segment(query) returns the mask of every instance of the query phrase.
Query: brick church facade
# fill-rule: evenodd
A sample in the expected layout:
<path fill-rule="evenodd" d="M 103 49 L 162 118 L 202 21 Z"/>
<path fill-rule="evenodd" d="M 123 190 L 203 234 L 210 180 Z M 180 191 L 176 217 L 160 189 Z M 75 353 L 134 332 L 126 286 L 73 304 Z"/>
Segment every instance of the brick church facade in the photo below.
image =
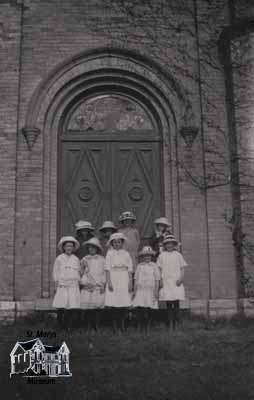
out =
<path fill-rule="evenodd" d="M 152 221 L 161 215 L 167 216 L 172 223 L 174 233 L 181 242 L 181 249 L 189 265 L 186 275 L 186 289 L 192 310 L 205 311 L 208 303 L 217 315 L 223 308 L 233 313 L 240 307 L 238 299 L 246 297 L 245 270 L 251 275 L 251 265 L 243 252 L 241 238 L 246 236 L 250 243 L 253 232 L 251 179 L 246 177 L 252 169 L 253 125 L 251 118 L 246 125 L 240 123 L 246 115 L 251 116 L 248 100 L 253 96 L 251 89 L 251 65 L 246 69 L 240 62 L 250 59 L 254 40 L 253 30 L 254 8 L 251 2 L 216 0 L 147 1 L 103 0 L 7 0 L 0 3 L 0 51 L 1 57 L 0 96 L 0 172 L 0 252 L 1 258 L 0 281 L 0 304 L 4 316 L 18 310 L 32 309 L 51 302 L 53 292 L 52 267 L 57 251 L 57 243 L 61 234 L 74 234 L 73 223 L 78 219 L 88 219 L 98 228 L 105 218 L 116 221 L 120 212 L 130 208 L 135 212 L 143 241 L 147 240 L 152 232 Z M 241 89 L 241 67 L 244 71 L 245 90 Z M 239 161 L 242 150 L 245 156 L 243 162 Z M 247 106 L 236 108 L 237 101 Z"/>

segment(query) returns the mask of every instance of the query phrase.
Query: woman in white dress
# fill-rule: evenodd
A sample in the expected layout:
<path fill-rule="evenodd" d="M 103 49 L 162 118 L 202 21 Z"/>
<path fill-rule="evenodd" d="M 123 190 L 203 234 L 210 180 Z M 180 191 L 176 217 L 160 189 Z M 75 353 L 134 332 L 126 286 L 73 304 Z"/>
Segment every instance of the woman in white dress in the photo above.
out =
<path fill-rule="evenodd" d="M 183 285 L 184 277 L 184 271 L 187 264 L 184 259 L 181 253 L 176 250 L 178 243 L 173 235 L 169 235 L 164 238 L 163 244 L 164 250 L 160 254 L 157 261 L 157 264 L 161 272 L 161 288 L 159 294 L 159 300 L 162 302 L 166 302 L 167 312 L 167 323 L 169 327 L 172 320 L 173 329 L 175 329 L 176 325 L 179 321 L 179 317 L 180 301 L 185 299 L 185 290 Z"/>
<path fill-rule="evenodd" d="M 79 290 L 80 272 L 81 272 L 79 259 L 73 253 L 79 249 L 79 243 L 73 236 L 64 236 L 59 240 L 58 248 L 63 253 L 57 256 L 53 267 L 53 279 L 55 283 L 55 294 L 52 306 L 58 310 L 58 321 L 61 326 L 67 323 L 70 324 L 77 322 L 76 320 L 77 312 L 72 312 L 80 308 L 80 288 Z M 72 310 L 71 315 L 70 313 L 66 314 L 65 310 Z"/>
<path fill-rule="evenodd" d="M 126 240 L 125 236 L 121 233 L 115 233 L 110 236 L 109 245 L 110 247 L 107 253 L 105 266 L 106 276 L 106 281 L 105 306 L 113 308 L 113 313 L 114 329 L 119 326 L 119 322 L 122 330 L 124 329 L 124 325 L 126 312 L 126 308 L 131 306 L 132 278 L 133 265 L 131 256 L 123 247 Z"/>
<path fill-rule="evenodd" d="M 138 230 L 135 226 L 136 216 L 130 211 L 126 211 L 121 214 L 119 218 L 119 223 L 120 221 L 121 225 L 117 231 L 121 233 L 125 236 L 126 240 L 124 244 L 124 248 L 128 251 L 132 259 L 133 268 L 133 272 L 135 272 L 137 264 L 138 258 L 138 252 L 140 244 L 140 235 Z"/>
<path fill-rule="evenodd" d="M 143 326 L 147 332 L 151 321 L 152 315 L 151 311 L 154 309 L 158 309 L 158 296 L 160 277 L 160 272 L 155 262 L 151 261 L 155 254 L 155 253 L 150 246 L 144 246 L 142 250 L 139 254 L 140 261 L 137 267 L 134 278 L 134 286 L 133 305 L 136 309 L 140 328 L 143 329 Z"/>
<path fill-rule="evenodd" d="M 91 239 L 84 243 L 84 246 L 87 247 L 88 254 L 81 261 L 81 265 L 83 272 L 80 284 L 81 288 L 81 308 L 86 311 L 87 318 L 89 327 L 91 323 L 95 330 L 97 330 L 99 325 L 99 318 L 100 314 L 98 310 L 104 307 L 105 289 L 106 280 L 105 267 L 105 258 L 101 255 L 102 251 L 102 247 L 99 241 L 96 237 L 91 238 Z"/>

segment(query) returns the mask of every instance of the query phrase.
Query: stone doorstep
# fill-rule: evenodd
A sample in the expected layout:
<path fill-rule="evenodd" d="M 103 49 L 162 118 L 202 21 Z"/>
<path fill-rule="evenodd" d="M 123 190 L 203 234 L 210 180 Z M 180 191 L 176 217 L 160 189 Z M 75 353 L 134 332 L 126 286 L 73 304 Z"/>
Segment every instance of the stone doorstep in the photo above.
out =
<path fill-rule="evenodd" d="M 54 310 L 52 307 L 52 298 L 44 298 L 46 299 L 41 299 L 25 301 L 0 301 L 0 311 L 15 311 L 20 312 L 18 311 L 50 310 Z M 232 311 L 237 311 L 237 303 L 239 302 L 243 305 L 244 309 L 254 310 L 254 299 L 246 299 L 215 299 L 209 301 L 210 309 L 212 311 L 220 310 L 221 311 L 225 310 Z M 189 309 L 192 311 L 207 310 L 207 299 L 188 299 L 179 302 L 182 309 Z"/>

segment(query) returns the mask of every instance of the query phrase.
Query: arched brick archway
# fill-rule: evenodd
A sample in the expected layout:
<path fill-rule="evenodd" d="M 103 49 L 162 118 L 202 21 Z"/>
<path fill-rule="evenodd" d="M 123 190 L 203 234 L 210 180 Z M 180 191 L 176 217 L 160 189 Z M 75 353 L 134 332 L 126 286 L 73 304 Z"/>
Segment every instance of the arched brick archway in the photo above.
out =
<path fill-rule="evenodd" d="M 56 244 L 58 239 L 57 218 L 58 196 L 57 189 L 58 185 L 59 141 L 59 133 L 63 127 L 66 120 L 76 106 L 83 98 L 87 98 L 105 93 L 114 93 L 128 97 L 142 105 L 153 121 L 156 131 L 162 142 L 163 174 L 162 190 L 163 194 L 162 201 L 165 205 L 165 213 L 172 222 L 176 233 L 180 234 L 179 213 L 179 194 L 177 186 L 177 155 L 178 127 L 187 109 L 192 108 L 185 97 L 183 88 L 170 76 L 155 63 L 135 53 L 116 49 L 100 49 L 76 56 L 56 68 L 37 88 L 30 102 L 27 112 L 26 123 L 24 129 L 36 129 L 41 135 L 43 146 L 41 161 L 43 165 L 42 188 L 42 235 L 41 239 L 42 269 L 42 295 L 46 297 L 50 294 L 51 267 L 56 253 Z"/>

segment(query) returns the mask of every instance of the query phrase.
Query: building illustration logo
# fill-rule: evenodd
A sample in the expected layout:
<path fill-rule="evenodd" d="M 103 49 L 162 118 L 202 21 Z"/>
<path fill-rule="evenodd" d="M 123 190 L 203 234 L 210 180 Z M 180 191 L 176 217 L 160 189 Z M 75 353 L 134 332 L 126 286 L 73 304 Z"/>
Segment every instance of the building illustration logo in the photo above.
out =
<path fill-rule="evenodd" d="M 48 377 L 67 377 L 72 376 L 69 366 L 69 357 L 70 351 L 65 342 L 64 342 L 59 346 L 52 346 L 44 345 L 38 337 L 32 340 L 22 342 L 18 340 L 10 353 L 11 363 L 11 367 L 10 378 L 14 375 L 22 375 L 25 377 L 39 377 L 43 376 Z"/>

